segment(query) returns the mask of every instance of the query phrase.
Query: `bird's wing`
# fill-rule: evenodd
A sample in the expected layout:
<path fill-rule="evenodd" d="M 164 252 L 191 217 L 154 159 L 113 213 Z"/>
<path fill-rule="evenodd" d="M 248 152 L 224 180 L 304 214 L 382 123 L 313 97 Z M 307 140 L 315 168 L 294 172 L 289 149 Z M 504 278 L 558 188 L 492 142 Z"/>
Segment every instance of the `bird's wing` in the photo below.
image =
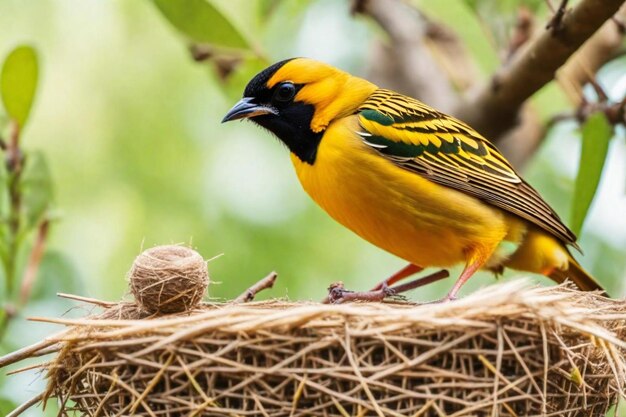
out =
<path fill-rule="evenodd" d="M 526 183 L 493 145 L 465 123 L 441 113 L 414 99 L 388 90 L 379 89 L 359 108 L 358 115 L 362 131 L 358 132 L 365 143 L 398 166 L 416 173 L 434 182 L 460 191 L 473 196 L 533 223 L 552 234 L 563 242 L 577 247 L 575 234 L 566 227 L 555 212 L 530 185 Z"/>

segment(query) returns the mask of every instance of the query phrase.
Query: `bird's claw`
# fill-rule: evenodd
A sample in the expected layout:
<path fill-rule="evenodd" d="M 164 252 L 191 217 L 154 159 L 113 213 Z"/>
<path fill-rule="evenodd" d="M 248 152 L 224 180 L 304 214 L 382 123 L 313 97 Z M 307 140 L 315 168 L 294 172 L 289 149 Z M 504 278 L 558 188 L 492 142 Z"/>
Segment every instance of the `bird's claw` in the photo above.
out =
<path fill-rule="evenodd" d="M 331 284 L 328 288 L 328 294 L 325 303 L 336 304 L 340 304 L 345 300 L 346 294 L 351 293 L 353 291 L 346 290 L 344 286 L 343 282 L 339 281 Z"/>
<path fill-rule="evenodd" d="M 339 304 L 347 302 L 362 301 L 369 302 L 380 302 L 389 297 L 402 297 L 402 293 L 428 284 L 439 280 L 448 277 L 448 271 L 442 270 L 437 272 L 410 282 L 390 287 L 385 280 L 370 291 L 358 292 L 346 290 L 342 281 L 331 284 L 328 288 L 328 294 L 326 298 L 323 302 L 333 304 Z M 442 299 L 437 302 L 447 302 L 456 298 L 454 297 L 448 297 L 445 301 Z"/>
<path fill-rule="evenodd" d="M 454 301 L 458 299 L 459 298 L 453 295 L 448 295 L 444 297 L 443 298 L 425 303 L 426 304 L 446 304 Z"/>
<path fill-rule="evenodd" d="M 328 289 L 328 294 L 325 303 L 336 304 L 341 304 L 347 302 L 363 301 L 368 302 L 378 302 L 383 301 L 386 297 L 395 295 L 396 291 L 385 285 L 379 290 L 373 291 L 358 292 L 345 289 L 343 282 L 337 282 L 330 285 Z"/>

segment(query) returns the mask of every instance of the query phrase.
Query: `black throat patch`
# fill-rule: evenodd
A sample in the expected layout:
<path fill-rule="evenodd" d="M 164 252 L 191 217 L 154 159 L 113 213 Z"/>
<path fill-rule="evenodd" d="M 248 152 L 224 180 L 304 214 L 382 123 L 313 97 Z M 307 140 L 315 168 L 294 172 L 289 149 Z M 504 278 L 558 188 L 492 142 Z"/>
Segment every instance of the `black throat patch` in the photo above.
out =
<path fill-rule="evenodd" d="M 319 144 L 324 132 L 314 133 L 310 127 L 315 110 L 314 106 L 306 103 L 291 100 L 287 101 L 278 100 L 274 97 L 277 89 L 281 83 L 268 88 L 267 84 L 271 77 L 292 58 L 278 62 L 257 74 L 247 85 L 244 92 L 244 97 L 252 97 L 257 104 L 269 106 L 277 110 L 278 114 L 270 114 L 255 116 L 251 120 L 275 134 L 288 148 L 294 154 L 303 162 L 313 165 L 315 161 Z M 303 84 L 296 84 L 296 93 L 302 88 Z"/>
<path fill-rule="evenodd" d="M 278 117 L 270 115 L 256 117 L 252 120 L 273 133 L 287 146 L 289 150 L 303 162 L 313 165 L 315 162 L 318 148 L 322 138 L 324 131 L 317 133 L 313 132 L 310 128 L 312 118 L 315 110 L 313 106 L 300 102 L 295 102 L 287 107 L 281 109 L 281 113 Z"/>

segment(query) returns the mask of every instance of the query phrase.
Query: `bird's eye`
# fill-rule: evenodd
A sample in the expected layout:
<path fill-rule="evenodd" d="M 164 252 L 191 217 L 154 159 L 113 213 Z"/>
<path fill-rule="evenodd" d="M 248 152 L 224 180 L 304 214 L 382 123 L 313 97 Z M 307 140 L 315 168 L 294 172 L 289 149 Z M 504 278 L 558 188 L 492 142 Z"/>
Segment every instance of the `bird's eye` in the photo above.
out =
<path fill-rule="evenodd" d="M 284 82 L 279 85 L 275 91 L 274 95 L 274 99 L 281 102 L 287 102 L 293 99 L 296 93 L 296 88 L 294 84 L 290 82 Z"/>

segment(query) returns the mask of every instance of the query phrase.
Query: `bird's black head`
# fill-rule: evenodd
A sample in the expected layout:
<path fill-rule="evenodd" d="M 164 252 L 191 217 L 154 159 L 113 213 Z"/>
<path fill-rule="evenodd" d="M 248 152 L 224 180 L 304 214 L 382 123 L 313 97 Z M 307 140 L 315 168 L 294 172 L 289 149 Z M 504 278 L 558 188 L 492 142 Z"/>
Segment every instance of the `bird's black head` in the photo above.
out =
<path fill-rule="evenodd" d="M 250 81 L 244 91 L 244 96 L 224 117 L 223 122 L 239 119 L 248 118 L 272 132 L 304 163 L 314 164 L 319 144 L 326 129 L 332 121 L 357 113 L 359 107 L 377 88 L 374 84 L 351 75 L 327 64 L 306 58 L 295 58 L 276 63 L 261 72 Z"/>
<path fill-rule="evenodd" d="M 302 161 L 312 165 L 315 161 L 318 146 L 324 130 L 314 132 L 311 127 L 315 111 L 315 105 L 298 99 L 298 94 L 305 85 L 305 80 L 294 75 L 293 69 L 280 73 L 287 63 L 293 63 L 295 59 L 288 59 L 277 63 L 263 70 L 252 79 L 245 88 L 243 98 L 227 113 L 222 122 L 247 118 L 275 134 L 280 140 L 286 144 L 290 151 Z"/>

